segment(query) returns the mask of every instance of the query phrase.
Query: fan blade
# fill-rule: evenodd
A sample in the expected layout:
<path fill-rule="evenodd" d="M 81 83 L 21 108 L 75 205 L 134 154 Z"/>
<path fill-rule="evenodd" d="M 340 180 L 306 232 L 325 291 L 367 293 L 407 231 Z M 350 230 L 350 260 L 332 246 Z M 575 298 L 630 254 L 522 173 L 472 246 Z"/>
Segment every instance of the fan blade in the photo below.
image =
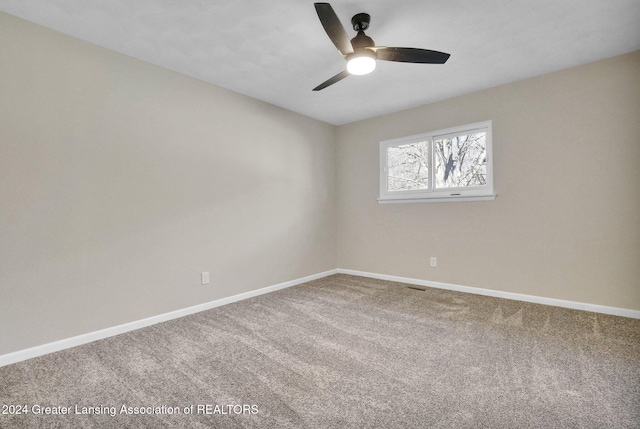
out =
<path fill-rule="evenodd" d="M 415 48 L 387 47 L 381 47 L 376 50 L 377 59 L 388 61 L 416 63 L 443 64 L 450 58 L 450 54 L 430 50 Z"/>
<path fill-rule="evenodd" d="M 340 53 L 344 56 L 351 54 L 354 52 L 351 42 L 344 28 L 340 22 L 335 12 L 329 3 L 314 3 L 315 8 L 319 18 L 327 34 Z"/>
<path fill-rule="evenodd" d="M 313 89 L 313 91 L 318 91 L 323 89 L 345 78 L 351 74 L 346 70 L 344 70 Z"/>

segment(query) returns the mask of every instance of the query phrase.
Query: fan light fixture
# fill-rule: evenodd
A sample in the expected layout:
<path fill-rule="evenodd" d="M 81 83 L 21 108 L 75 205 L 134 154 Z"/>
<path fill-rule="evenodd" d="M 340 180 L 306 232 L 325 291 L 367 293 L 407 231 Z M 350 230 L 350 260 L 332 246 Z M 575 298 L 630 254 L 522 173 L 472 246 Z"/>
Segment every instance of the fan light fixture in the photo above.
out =
<path fill-rule="evenodd" d="M 369 50 L 365 49 L 360 52 L 355 53 L 349 56 L 346 67 L 348 72 L 353 75 L 365 75 L 370 73 L 376 68 L 376 64 L 375 53 Z"/>

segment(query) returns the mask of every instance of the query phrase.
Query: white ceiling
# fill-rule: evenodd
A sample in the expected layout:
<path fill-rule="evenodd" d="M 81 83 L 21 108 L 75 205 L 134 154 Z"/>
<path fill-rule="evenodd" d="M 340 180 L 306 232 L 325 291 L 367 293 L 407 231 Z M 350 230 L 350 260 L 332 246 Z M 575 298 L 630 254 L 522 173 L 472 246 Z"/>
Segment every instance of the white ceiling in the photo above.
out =
<path fill-rule="evenodd" d="M 385 114 L 554 71 L 630 52 L 640 49 L 640 0 L 335 0 L 331 3 L 351 38 L 355 34 L 350 25 L 351 16 L 359 12 L 368 12 L 372 18 L 368 34 L 378 45 L 426 48 L 450 53 L 451 57 L 445 65 L 404 64 L 379 61 L 377 69 L 368 76 L 352 76 L 322 91 L 312 93 L 311 89 L 344 69 L 344 62 L 320 24 L 311 0 L 0 0 L 0 10 L 87 41 L 276 105 L 337 125 Z"/>

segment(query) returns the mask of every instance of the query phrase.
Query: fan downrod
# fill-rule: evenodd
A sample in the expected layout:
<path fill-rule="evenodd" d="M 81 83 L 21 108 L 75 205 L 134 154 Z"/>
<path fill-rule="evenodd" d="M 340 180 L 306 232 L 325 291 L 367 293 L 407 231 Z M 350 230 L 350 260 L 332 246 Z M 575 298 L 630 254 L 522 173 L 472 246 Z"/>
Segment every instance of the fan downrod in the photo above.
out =
<path fill-rule="evenodd" d="M 370 20 L 370 15 L 366 13 L 358 13 L 352 17 L 351 22 L 354 30 L 358 32 L 367 30 L 369 26 Z"/>

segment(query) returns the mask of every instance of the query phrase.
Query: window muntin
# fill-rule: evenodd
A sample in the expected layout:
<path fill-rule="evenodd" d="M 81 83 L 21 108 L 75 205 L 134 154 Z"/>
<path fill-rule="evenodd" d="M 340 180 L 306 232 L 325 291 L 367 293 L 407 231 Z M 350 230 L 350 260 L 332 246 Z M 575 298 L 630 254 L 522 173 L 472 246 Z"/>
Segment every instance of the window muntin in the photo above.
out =
<path fill-rule="evenodd" d="M 467 198 L 480 199 L 494 199 L 492 173 L 491 145 L 492 141 L 491 121 L 479 123 L 413 136 L 380 142 L 380 202 L 388 202 L 460 200 Z"/>

